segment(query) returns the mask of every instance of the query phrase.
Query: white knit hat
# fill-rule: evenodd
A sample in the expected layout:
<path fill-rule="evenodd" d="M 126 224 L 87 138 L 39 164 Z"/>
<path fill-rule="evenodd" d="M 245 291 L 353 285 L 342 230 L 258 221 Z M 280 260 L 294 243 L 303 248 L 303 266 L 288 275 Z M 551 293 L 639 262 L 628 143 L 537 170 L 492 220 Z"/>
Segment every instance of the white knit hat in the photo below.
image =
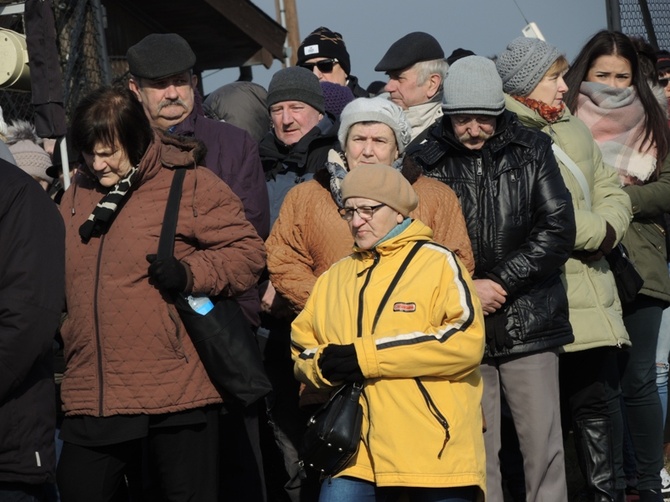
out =
<path fill-rule="evenodd" d="M 400 155 L 409 144 L 411 140 L 411 129 L 404 112 L 398 105 L 387 99 L 380 97 L 374 97 L 372 98 L 357 98 L 345 106 L 340 116 L 340 126 L 338 132 L 338 137 L 341 147 L 345 148 L 346 141 L 348 136 L 349 130 L 354 124 L 361 122 L 379 122 L 385 124 L 393 130 L 396 140 L 398 152 Z"/>

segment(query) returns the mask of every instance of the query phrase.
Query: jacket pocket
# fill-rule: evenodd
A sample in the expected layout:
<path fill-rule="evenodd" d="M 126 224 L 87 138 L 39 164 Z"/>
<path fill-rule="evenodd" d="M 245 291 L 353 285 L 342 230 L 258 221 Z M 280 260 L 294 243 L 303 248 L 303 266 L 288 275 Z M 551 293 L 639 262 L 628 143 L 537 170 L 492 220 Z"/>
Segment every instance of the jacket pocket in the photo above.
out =
<path fill-rule="evenodd" d="M 180 358 L 186 358 L 183 343 L 183 336 L 188 336 L 176 310 L 172 305 L 168 304 L 166 309 L 163 309 L 161 313 L 162 321 L 167 338 L 174 353 Z"/>
<path fill-rule="evenodd" d="M 440 460 L 450 438 L 450 426 L 446 417 L 443 413 L 437 406 L 424 384 L 421 382 L 420 378 L 416 377 L 415 381 L 428 409 L 435 419 L 437 421 L 444 431 L 444 439 L 437 456 Z"/>

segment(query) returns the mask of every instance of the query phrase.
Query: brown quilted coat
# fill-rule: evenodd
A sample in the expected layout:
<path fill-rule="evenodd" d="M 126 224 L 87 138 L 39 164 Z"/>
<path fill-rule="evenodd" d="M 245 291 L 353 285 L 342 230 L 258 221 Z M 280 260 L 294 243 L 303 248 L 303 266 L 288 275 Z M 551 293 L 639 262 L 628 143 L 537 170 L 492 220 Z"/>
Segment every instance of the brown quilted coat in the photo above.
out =
<path fill-rule="evenodd" d="M 210 381 L 175 310 L 148 281 L 146 254 L 156 253 L 167 197 L 173 174 L 166 166 L 194 165 L 193 152 L 156 137 L 140 163 L 140 177 L 106 234 L 83 243 L 77 231 L 104 194 L 99 184 L 85 173 L 79 173 L 73 185 L 63 196 L 61 210 L 66 226 L 66 289 L 68 317 L 61 330 L 65 344 L 66 368 L 62 385 L 64 408 L 68 415 L 108 416 L 118 414 L 159 414 L 195 408 L 223 400 Z M 264 265 L 264 246 L 251 224 L 245 218 L 242 204 L 225 183 L 206 168 L 190 168 L 185 175 L 174 254 L 191 268 L 194 293 L 236 295 L 255 284 Z"/>
<path fill-rule="evenodd" d="M 340 217 L 329 190 L 316 180 L 311 180 L 295 187 L 288 192 L 266 244 L 268 253 L 268 266 L 271 282 L 297 313 L 301 311 L 318 277 L 337 261 L 351 254 L 354 242 L 347 223 Z M 421 221 L 432 228 L 434 240 L 455 252 L 470 272 L 474 271 L 474 259 L 461 208 L 455 193 L 445 184 L 421 175 L 412 185 L 419 197 L 419 204 L 410 216 Z"/>

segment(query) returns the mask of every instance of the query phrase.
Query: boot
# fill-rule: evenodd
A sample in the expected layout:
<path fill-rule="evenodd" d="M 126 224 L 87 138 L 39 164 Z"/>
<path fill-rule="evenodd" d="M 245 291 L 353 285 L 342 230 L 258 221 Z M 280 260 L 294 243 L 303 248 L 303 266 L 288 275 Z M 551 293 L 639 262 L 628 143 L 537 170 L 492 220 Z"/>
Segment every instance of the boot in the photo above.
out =
<path fill-rule="evenodd" d="M 611 440 L 612 432 L 612 424 L 608 418 L 602 419 L 588 419 L 576 421 L 573 429 L 577 455 L 580 467 L 586 480 L 587 486 L 594 502 L 621 502 L 626 500 L 624 490 L 617 490 L 615 486 L 615 475 Z"/>

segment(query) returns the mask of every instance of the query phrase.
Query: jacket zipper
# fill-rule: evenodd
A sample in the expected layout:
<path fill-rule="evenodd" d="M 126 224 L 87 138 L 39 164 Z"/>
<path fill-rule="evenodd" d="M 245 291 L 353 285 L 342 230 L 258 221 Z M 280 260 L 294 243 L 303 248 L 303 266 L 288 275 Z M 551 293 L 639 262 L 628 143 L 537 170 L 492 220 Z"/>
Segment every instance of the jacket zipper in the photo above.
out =
<path fill-rule="evenodd" d="M 439 423 L 445 429 L 445 438 L 441 448 L 437 456 L 440 460 L 450 438 L 449 428 L 449 424 L 446 418 L 437 407 L 429 393 L 418 377 L 416 377 L 415 380 L 429 410 Z"/>
<path fill-rule="evenodd" d="M 94 297 L 93 298 L 93 305 L 95 325 L 95 336 L 97 347 L 98 380 L 99 390 L 99 416 L 103 416 L 103 383 L 102 345 L 100 333 L 98 304 L 99 286 L 99 281 L 102 257 L 102 251 L 105 237 L 104 233 L 100 238 L 100 243 L 97 260 L 96 268 Z"/>
<path fill-rule="evenodd" d="M 374 257 L 373 264 L 364 272 L 367 272 L 367 275 L 359 293 L 358 302 L 357 329 L 357 337 L 362 337 L 363 327 L 363 299 L 365 291 L 371 279 L 371 274 L 373 270 L 377 265 L 379 261 L 379 257 L 378 253 L 374 252 Z"/>

